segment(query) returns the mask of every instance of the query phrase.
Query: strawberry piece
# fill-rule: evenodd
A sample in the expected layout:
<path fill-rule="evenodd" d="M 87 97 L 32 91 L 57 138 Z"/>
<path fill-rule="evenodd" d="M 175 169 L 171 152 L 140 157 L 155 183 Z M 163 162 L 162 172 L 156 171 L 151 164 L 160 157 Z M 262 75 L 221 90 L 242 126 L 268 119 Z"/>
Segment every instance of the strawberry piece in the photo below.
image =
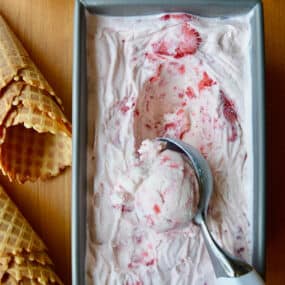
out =
<path fill-rule="evenodd" d="M 185 72 L 185 66 L 183 63 L 178 69 L 178 70 L 180 74 L 184 74 Z"/>
<path fill-rule="evenodd" d="M 182 27 L 182 39 L 178 42 L 176 43 L 176 47 L 175 49 L 171 51 L 170 48 L 171 44 L 163 40 L 158 41 L 160 42 L 154 43 L 152 44 L 153 50 L 155 54 L 163 56 L 171 56 L 175 58 L 180 58 L 185 56 L 194 54 L 197 50 L 199 47 L 202 40 L 198 31 L 193 28 L 192 28 L 186 23 L 184 23 Z"/>
<path fill-rule="evenodd" d="M 161 160 L 162 163 L 164 163 L 170 160 L 170 157 L 166 156 L 163 156 Z"/>
<path fill-rule="evenodd" d="M 160 20 L 165 21 L 169 21 L 167 20 L 173 19 L 187 21 L 192 19 L 192 16 L 188 14 L 166 14 L 162 16 L 161 15 Z"/>
<path fill-rule="evenodd" d="M 153 259 L 152 259 L 144 264 L 147 266 L 151 266 L 155 264 L 155 260 Z"/>
<path fill-rule="evenodd" d="M 185 23 L 182 27 L 182 31 L 183 39 L 179 44 L 175 51 L 176 52 L 174 56 L 176 58 L 180 58 L 185 56 L 188 55 L 194 54 L 200 46 L 201 40 L 200 34 L 194 28 L 190 28 L 190 26 L 189 25 Z"/>
<path fill-rule="evenodd" d="M 166 125 L 165 123 L 164 130 L 166 131 L 171 128 L 175 128 L 176 127 L 176 123 L 167 123 Z"/>
<path fill-rule="evenodd" d="M 157 214 L 159 214 L 161 211 L 160 207 L 159 207 L 156 203 L 153 207 L 154 212 Z"/>
<path fill-rule="evenodd" d="M 234 102 L 225 96 L 225 95 L 221 90 L 220 92 L 221 100 L 222 102 L 223 114 L 228 123 L 231 125 L 231 129 L 232 133 L 230 137 L 227 139 L 230 141 L 235 141 L 237 138 L 238 134 L 237 129 L 237 125 L 236 123 L 238 119 L 237 112 L 236 113 Z"/>
<path fill-rule="evenodd" d="M 216 83 L 213 79 L 211 79 L 207 73 L 208 72 L 203 72 L 203 77 L 201 81 L 199 82 L 198 87 L 198 88 L 200 92 L 204 89 L 212 86 L 213 85 L 217 84 Z"/>
<path fill-rule="evenodd" d="M 173 162 L 169 164 L 169 167 L 174 169 L 178 169 L 179 168 L 179 164 L 178 164 L 174 162 Z"/>
<path fill-rule="evenodd" d="M 120 109 L 122 113 L 126 113 L 130 108 L 129 107 L 124 105 L 123 107 L 122 105 Z"/>
<path fill-rule="evenodd" d="M 142 257 L 147 257 L 149 255 L 148 252 L 144 251 L 143 253 L 142 251 Z"/>
<path fill-rule="evenodd" d="M 176 113 L 177 115 L 181 115 L 184 114 L 184 110 L 183 109 L 179 109 Z"/>
<path fill-rule="evenodd" d="M 162 40 L 157 43 L 154 43 L 152 44 L 153 50 L 156 54 L 167 56 L 171 56 L 171 53 L 169 52 L 168 43 Z"/>
<path fill-rule="evenodd" d="M 167 21 L 171 19 L 171 15 L 169 14 L 167 14 L 162 16 L 161 15 L 160 20 Z"/>
<path fill-rule="evenodd" d="M 159 80 L 161 73 L 163 65 L 161 64 L 159 64 L 159 65 L 154 76 L 152 76 L 149 80 L 151 83 L 156 82 L 158 80 Z"/>
<path fill-rule="evenodd" d="M 185 92 L 185 93 L 189 99 L 192 99 L 196 97 L 194 92 L 192 88 L 189 86 L 189 88 L 188 86 Z"/>
<path fill-rule="evenodd" d="M 153 226 L 154 225 L 154 221 L 151 215 L 147 215 L 145 216 L 146 220 L 146 221 L 149 226 Z"/>
<path fill-rule="evenodd" d="M 222 91 L 221 92 L 221 98 L 223 106 L 223 112 L 224 116 L 229 123 L 235 123 L 237 120 L 237 113 L 235 109 L 235 106 L 232 100 L 228 99 Z"/>

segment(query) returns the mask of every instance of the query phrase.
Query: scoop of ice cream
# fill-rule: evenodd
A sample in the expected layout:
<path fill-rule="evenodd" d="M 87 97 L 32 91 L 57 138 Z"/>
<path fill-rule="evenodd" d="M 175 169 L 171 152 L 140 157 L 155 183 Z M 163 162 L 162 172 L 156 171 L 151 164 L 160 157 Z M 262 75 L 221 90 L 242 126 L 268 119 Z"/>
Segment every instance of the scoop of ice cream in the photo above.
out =
<path fill-rule="evenodd" d="M 137 215 L 142 224 L 153 229 L 157 232 L 162 232 L 182 227 L 189 224 L 196 210 L 197 194 L 197 182 L 193 170 L 183 158 L 181 154 L 173 151 L 167 150 L 162 151 L 162 143 L 144 140 L 139 150 L 140 156 L 143 166 L 147 172 L 143 181 L 135 194 L 135 207 Z"/>

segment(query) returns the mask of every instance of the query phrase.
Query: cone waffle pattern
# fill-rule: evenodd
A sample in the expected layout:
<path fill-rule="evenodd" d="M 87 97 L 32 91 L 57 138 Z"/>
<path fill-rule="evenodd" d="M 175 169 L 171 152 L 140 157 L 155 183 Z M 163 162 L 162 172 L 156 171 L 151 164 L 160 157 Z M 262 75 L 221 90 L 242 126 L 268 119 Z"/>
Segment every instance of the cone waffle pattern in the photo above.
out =
<path fill-rule="evenodd" d="M 5 92 L 5 96 L 1 96 L 0 99 L 0 124 L 2 125 L 8 113 L 15 98 L 20 95 L 22 89 L 24 85 L 24 83 L 22 82 L 13 82 L 8 86 L 6 91 Z"/>
<path fill-rule="evenodd" d="M 71 125 L 66 118 L 63 112 L 62 103 L 48 83 L 29 57 L 22 45 L 13 33 L 0 15 L 0 168 L 4 175 L 8 176 L 10 180 L 16 181 L 22 183 L 28 180 L 35 181 L 40 178 L 45 179 L 52 176 L 58 175 L 62 169 L 71 165 Z"/>
<path fill-rule="evenodd" d="M 46 252 L 46 247 L 39 237 L 33 230 L 26 220 L 5 192 L 0 185 L 0 284 L 63 284 L 52 269 L 52 262 Z"/>
<path fill-rule="evenodd" d="M 10 180 L 16 180 L 24 183 L 23 176 L 27 180 L 33 181 L 40 176 L 45 179 L 56 174 L 70 162 L 71 142 L 69 138 L 64 135 L 53 135 L 49 133 L 44 133 L 42 134 L 38 133 L 32 129 L 28 129 L 20 125 L 18 125 L 7 132 L 6 136 L 7 138 L 0 149 L 3 162 L 3 166 Z M 43 176 L 44 174 L 48 176 Z"/>
<path fill-rule="evenodd" d="M 14 77 L 18 75 L 18 71 L 28 66 L 29 58 L 27 53 L 21 45 L 19 41 L 11 31 L 7 25 L 2 17 L 0 15 L 0 89 L 4 88 L 8 83 L 12 81 Z"/>

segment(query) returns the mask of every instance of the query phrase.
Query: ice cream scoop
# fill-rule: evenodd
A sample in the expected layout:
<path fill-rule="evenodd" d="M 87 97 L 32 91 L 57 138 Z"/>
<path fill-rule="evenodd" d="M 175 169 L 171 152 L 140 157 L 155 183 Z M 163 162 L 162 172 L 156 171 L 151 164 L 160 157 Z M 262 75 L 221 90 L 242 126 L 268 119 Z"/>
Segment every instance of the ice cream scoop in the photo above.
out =
<path fill-rule="evenodd" d="M 217 285 L 258 285 L 265 284 L 264 282 L 252 266 L 228 253 L 219 246 L 209 231 L 206 222 L 208 205 L 213 191 L 213 177 L 209 165 L 202 155 L 193 147 L 179 140 L 168 138 L 158 138 L 158 140 L 166 143 L 165 149 L 176 151 L 185 155 L 195 172 L 199 186 L 199 201 L 197 211 L 193 219 L 196 224 L 200 226 L 208 252 L 212 262 L 217 279 Z"/>

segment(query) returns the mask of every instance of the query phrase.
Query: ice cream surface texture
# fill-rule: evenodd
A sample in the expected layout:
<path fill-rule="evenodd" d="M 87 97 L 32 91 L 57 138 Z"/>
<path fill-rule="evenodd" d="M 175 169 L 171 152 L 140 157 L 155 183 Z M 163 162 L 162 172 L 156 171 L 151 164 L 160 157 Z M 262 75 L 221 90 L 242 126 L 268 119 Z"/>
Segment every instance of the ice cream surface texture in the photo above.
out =
<path fill-rule="evenodd" d="M 208 222 L 211 231 L 222 246 L 250 262 L 252 256 L 251 197 L 253 189 L 252 173 L 251 108 L 252 101 L 251 76 L 249 61 L 251 44 L 250 39 L 250 15 L 227 18 L 204 18 L 186 14 L 168 14 L 137 17 L 110 17 L 87 14 L 87 34 L 89 115 L 88 124 L 90 145 L 88 149 L 89 179 L 92 183 L 87 196 L 87 230 L 86 275 L 88 284 L 115 284 L 132 285 L 163 284 L 212 285 L 215 277 L 199 228 L 191 222 L 199 196 L 197 183 L 193 171 L 180 154 L 168 150 L 162 151 L 161 143 L 155 141 L 155 137 L 166 136 L 180 139 L 198 148 L 209 162 L 214 178 L 214 193 L 210 204 Z"/>

